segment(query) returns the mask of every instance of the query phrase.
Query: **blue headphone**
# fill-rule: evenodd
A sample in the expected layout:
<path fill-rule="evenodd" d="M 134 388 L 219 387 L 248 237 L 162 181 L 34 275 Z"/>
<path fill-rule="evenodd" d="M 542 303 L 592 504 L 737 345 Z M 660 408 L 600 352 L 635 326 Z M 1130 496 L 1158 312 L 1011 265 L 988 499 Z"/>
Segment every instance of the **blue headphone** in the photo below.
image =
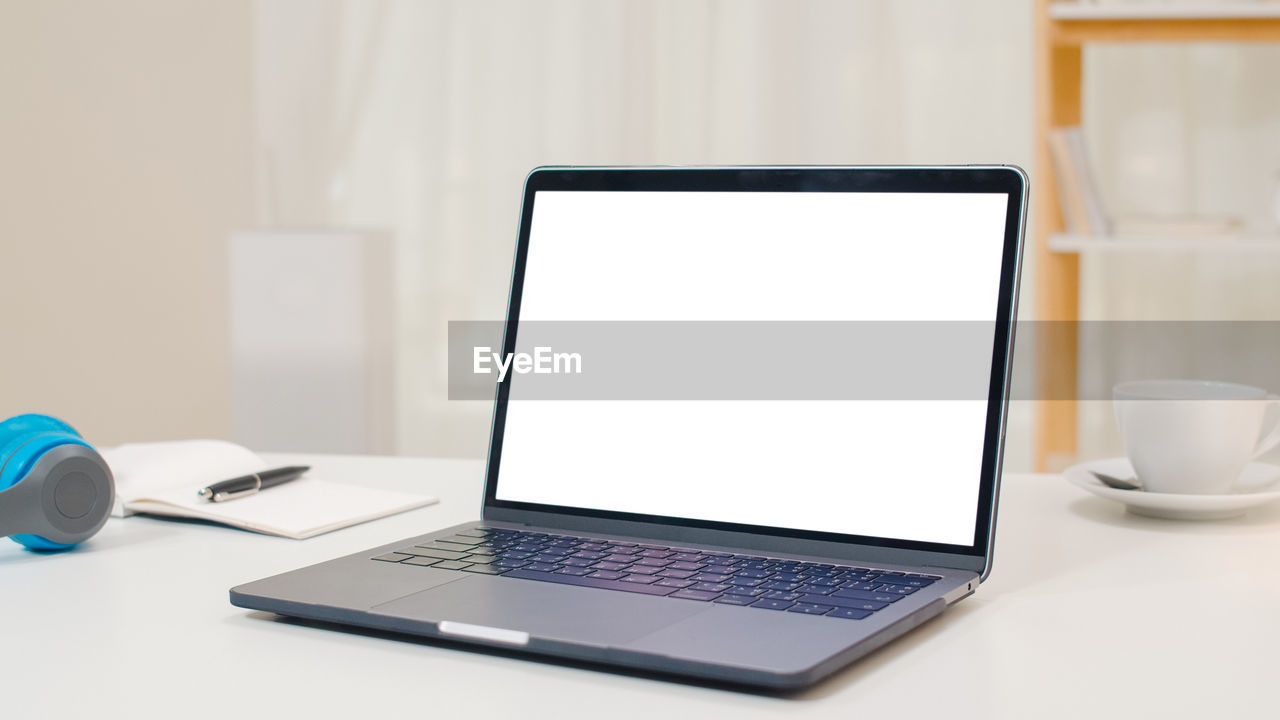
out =
<path fill-rule="evenodd" d="M 64 550 L 91 537 L 106 523 L 114 500 L 114 485 L 111 471 L 100 455 L 69 425 L 53 417 L 26 413 L 0 422 L 0 537 L 7 536 L 30 549 L 49 551 Z"/>

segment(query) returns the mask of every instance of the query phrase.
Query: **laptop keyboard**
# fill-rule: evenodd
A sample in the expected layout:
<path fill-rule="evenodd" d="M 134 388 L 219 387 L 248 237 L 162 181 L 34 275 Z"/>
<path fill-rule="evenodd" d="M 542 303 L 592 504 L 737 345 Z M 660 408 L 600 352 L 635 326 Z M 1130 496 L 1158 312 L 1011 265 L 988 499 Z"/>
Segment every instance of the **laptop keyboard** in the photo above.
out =
<path fill-rule="evenodd" d="M 865 618 L 941 578 L 936 576 L 862 567 L 817 563 L 579 537 L 490 528 L 473 528 L 442 538 L 372 558 L 379 561 L 628 592 L 856 620 Z"/>

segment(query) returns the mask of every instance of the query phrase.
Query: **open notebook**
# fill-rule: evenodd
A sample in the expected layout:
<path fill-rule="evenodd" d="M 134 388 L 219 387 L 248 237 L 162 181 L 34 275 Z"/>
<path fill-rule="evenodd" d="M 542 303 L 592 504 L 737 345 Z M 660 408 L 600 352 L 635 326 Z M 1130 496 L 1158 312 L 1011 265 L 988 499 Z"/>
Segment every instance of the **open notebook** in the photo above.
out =
<path fill-rule="evenodd" d="M 244 446 L 217 440 L 189 440 L 183 441 L 127 444 L 101 451 L 116 481 L 116 500 L 111 514 L 120 518 L 139 513 L 202 519 L 253 531 L 297 539 L 302 539 L 437 502 L 437 498 L 358 486 L 323 480 L 323 464 L 318 463 L 302 478 L 250 496 L 215 504 L 196 496 L 199 489 L 219 481 L 268 469 L 268 464 Z"/>

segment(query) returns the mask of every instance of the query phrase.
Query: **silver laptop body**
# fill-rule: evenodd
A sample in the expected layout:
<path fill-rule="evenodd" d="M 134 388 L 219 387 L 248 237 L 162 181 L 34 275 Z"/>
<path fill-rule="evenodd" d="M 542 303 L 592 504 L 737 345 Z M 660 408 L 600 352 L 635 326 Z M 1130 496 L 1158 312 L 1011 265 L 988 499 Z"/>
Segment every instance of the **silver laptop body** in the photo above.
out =
<path fill-rule="evenodd" d="M 890 641 L 973 593 L 990 571 L 1014 335 L 1027 183 L 1022 170 L 1009 166 L 954 167 L 539 168 L 526 181 L 507 320 L 494 358 L 451 338 L 451 362 L 475 371 L 457 385 L 481 380 L 490 394 L 505 358 L 509 369 L 497 389 L 482 518 L 235 587 L 230 602 L 239 607 L 551 657 L 762 687 L 804 687 Z M 566 363 L 540 362 L 538 350 L 554 343 Z M 524 372 L 509 359 L 529 350 Z"/>

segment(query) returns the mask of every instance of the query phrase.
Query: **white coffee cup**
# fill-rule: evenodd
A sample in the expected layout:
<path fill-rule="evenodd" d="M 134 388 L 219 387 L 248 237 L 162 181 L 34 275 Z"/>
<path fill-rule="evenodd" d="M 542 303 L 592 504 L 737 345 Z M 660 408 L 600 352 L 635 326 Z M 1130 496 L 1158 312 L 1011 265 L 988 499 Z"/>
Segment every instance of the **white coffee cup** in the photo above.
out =
<path fill-rule="evenodd" d="M 1114 407 L 1123 445 L 1144 490 L 1152 492 L 1192 494 L 1223 494 L 1228 492 L 1249 461 L 1280 443 L 1280 422 L 1262 438 L 1262 429 L 1267 409 L 1272 406 L 1280 407 L 1280 399 L 1260 388 L 1223 382 L 1188 380 L 1145 380 L 1121 383 L 1113 388 Z"/>

